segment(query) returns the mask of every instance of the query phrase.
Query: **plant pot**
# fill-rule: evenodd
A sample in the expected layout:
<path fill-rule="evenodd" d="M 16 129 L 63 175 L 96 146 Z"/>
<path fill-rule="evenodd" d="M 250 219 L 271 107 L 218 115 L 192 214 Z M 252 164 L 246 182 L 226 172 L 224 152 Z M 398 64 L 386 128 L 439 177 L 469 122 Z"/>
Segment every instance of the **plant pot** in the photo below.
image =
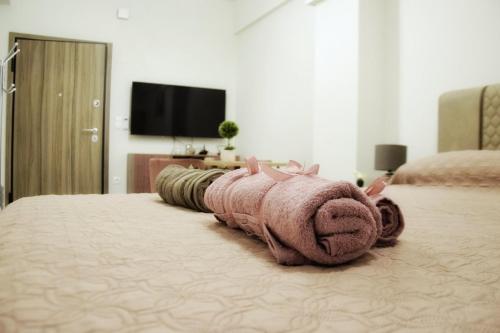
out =
<path fill-rule="evenodd" d="M 236 153 L 234 149 L 233 150 L 229 150 L 223 149 L 221 152 L 220 158 L 222 161 L 226 161 L 231 162 L 236 160 Z"/>

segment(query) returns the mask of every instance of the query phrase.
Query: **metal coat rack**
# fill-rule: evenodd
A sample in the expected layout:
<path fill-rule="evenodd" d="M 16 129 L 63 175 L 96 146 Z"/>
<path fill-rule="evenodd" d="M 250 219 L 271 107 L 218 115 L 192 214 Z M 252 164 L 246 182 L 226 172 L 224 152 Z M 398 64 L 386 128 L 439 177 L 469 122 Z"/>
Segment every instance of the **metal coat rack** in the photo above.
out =
<path fill-rule="evenodd" d="M 9 51 L 5 59 L 0 59 L 0 82 L 1 86 L 0 97 L 0 141 L 3 137 L 3 131 L 2 133 L 3 125 L 2 123 L 4 115 L 3 108 L 4 110 L 4 99 L 3 101 L 4 94 L 9 95 L 15 92 L 16 90 L 15 84 L 13 83 L 8 87 L 6 82 L 9 63 L 19 54 L 20 50 L 17 41 Z M 1 177 L 3 173 L 2 166 L 0 162 L 0 204 L 1 208 L 5 207 L 4 206 L 4 199 L 5 195 L 4 186 Z M 3 150 L 3 142 L 0 146 L 0 156 L 2 156 Z"/>

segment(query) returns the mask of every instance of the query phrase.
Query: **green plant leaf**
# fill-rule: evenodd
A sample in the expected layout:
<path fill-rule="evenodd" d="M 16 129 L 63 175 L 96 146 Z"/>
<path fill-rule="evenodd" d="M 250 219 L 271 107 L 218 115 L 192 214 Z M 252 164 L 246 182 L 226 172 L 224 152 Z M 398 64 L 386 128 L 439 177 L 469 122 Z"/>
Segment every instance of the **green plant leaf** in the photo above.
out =
<path fill-rule="evenodd" d="M 226 120 L 219 125 L 218 132 L 221 137 L 229 140 L 237 135 L 239 131 L 239 128 L 235 122 Z"/>

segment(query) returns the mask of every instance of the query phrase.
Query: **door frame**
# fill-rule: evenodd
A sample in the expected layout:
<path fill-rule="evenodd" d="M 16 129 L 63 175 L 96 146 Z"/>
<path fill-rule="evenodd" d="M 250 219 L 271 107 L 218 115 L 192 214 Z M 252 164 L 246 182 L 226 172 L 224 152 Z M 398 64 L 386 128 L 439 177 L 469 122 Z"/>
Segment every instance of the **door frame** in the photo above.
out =
<path fill-rule="evenodd" d="M 109 193 L 109 140 L 110 107 L 111 70 L 112 58 L 112 43 L 76 39 L 55 37 L 13 32 L 9 32 L 9 49 L 12 48 L 17 39 L 23 39 L 47 41 L 56 41 L 82 43 L 103 44 L 106 48 L 104 98 L 103 140 L 102 173 L 102 193 Z M 13 161 L 12 157 L 13 143 L 13 113 L 15 93 L 7 96 L 6 121 L 5 169 L 5 193 L 4 198 L 6 205 L 12 202 L 12 165 Z M 13 81 L 13 72 L 8 69 L 7 78 L 8 85 Z"/>

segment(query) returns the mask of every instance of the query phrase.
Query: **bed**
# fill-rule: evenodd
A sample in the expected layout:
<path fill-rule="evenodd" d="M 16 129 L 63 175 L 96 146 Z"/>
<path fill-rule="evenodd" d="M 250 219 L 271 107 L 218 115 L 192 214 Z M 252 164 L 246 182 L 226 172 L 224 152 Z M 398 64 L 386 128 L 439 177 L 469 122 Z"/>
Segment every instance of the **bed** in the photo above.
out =
<path fill-rule="evenodd" d="M 500 330 L 500 187 L 472 186 L 467 187 L 395 185 L 387 187 L 387 195 L 397 201 L 406 215 L 406 229 L 396 247 L 374 249 L 351 263 L 334 267 L 277 265 L 264 243 L 216 222 L 212 215 L 166 205 L 156 194 L 46 196 L 19 199 L 0 214 L 0 332 L 304 332 L 365 331 L 374 332 L 407 331 L 493 332 Z"/>

